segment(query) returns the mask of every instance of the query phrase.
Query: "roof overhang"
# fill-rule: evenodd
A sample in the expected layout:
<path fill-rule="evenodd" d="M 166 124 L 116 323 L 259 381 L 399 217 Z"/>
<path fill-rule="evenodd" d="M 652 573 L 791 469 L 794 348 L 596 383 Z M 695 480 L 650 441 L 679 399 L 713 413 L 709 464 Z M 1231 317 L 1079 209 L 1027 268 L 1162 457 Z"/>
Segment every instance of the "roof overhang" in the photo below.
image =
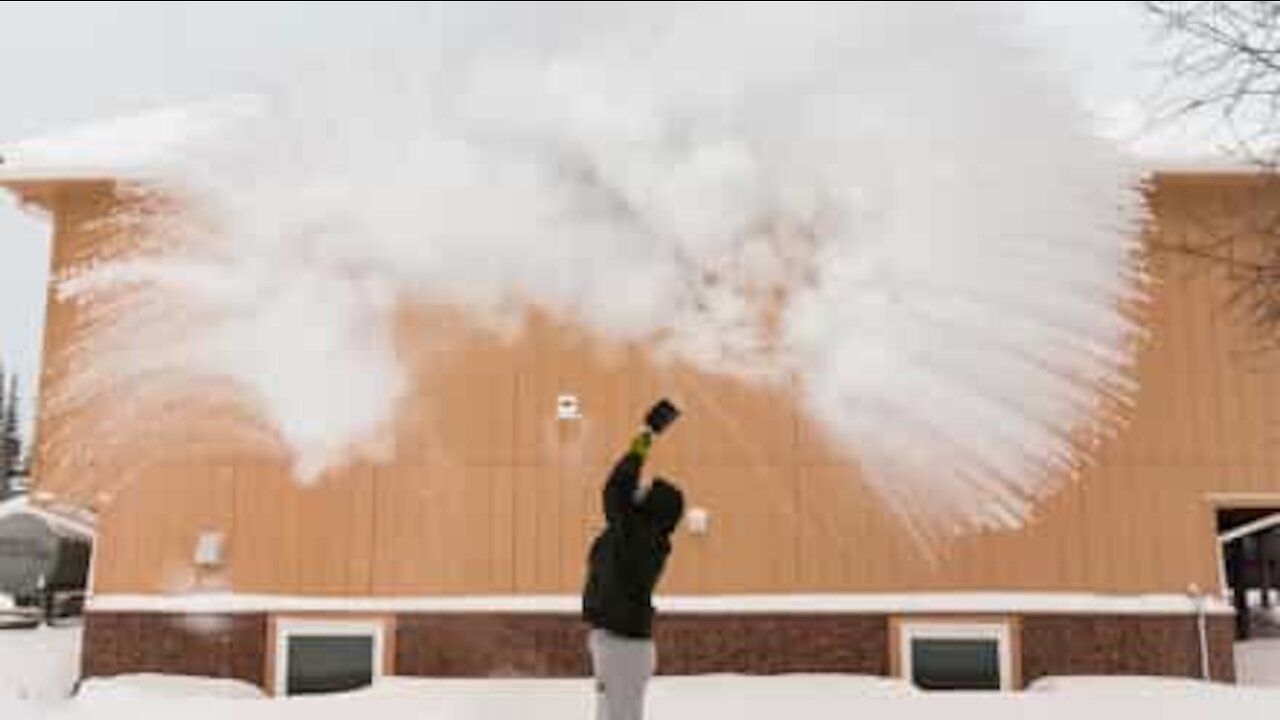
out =
<path fill-rule="evenodd" d="M 89 514 L 81 511 L 72 516 L 70 512 L 65 512 L 33 502 L 26 494 L 0 502 L 0 518 L 18 515 L 33 517 L 39 519 L 58 535 L 78 537 L 91 541 L 95 534 L 95 518 Z"/>

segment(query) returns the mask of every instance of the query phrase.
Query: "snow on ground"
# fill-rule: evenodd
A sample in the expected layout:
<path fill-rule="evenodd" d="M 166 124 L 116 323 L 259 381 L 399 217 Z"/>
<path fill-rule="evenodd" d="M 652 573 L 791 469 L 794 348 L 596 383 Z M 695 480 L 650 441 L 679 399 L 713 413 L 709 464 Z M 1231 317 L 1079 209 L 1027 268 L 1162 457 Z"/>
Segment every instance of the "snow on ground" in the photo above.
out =
<path fill-rule="evenodd" d="M 234 681 L 173 676 L 141 675 L 85 681 L 73 699 L 65 699 L 73 687 L 79 651 L 79 628 L 0 631 L 0 720 L 115 720 L 191 718 L 197 720 L 344 720 L 348 718 L 436 720 L 561 720 L 593 717 L 592 682 L 582 679 L 385 679 L 372 689 L 346 694 L 283 699 L 264 697 L 256 687 Z M 1224 714 L 1235 720 L 1280 717 L 1280 688 L 1238 687 L 1171 678 L 1109 677 L 1046 678 L 1036 682 L 1025 693 L 923 693 L 898 680 L 872 677 L 813 675 L 757 677 L 719 675 L 657 678 L 650 689 L 648 717 L 657 720 L 698 720 L 721 718 L 740 720 L 814 720 L 855 717 L 899 720 L 1035 718 L 1066 720 L 1145 717 L 1167 720 L 1198 720 Z M 1242 683 L 1280 682 L 1280 640 L 1246 642 L 1236 649 Z"/>
<path fill-rule="evenodd" d="M 1220 683 L 1208 683 L 1193 679 L 1176 677 L 1121 676 L 1065 676 L 1041 678 L 1028 685 L 1027 691 L 1034 693 L 1051 693 L 1063 695 L 1090 695 L 1095 697 L 1126 698 L 1130 699 L 1156 697 L 1169 698 L 1218 694 L 1226 698 L 1239 691 L 1232 685 Z"/>
<path fill-rule="evenodd" d="M 35 629 L 16 629 L 0 630 L 0 701 L 6 698 L 45 701 L 68 697 L 74 687 L 79 670 L 81 627 L 50 628 L 42 626 Z M 0 718 L 8 718 L 6 714 L 0 713 Z"/>
<path fill-rule="evenodd" d="M 137 696 L 152 699 L 190 700 L 195 699 L 264 699 L 265 692 L 255 685 L 240 680 L 143 673 L 112 678 L 93 678 L 85 680 L 75 692 L 77 701 L 93 704 L 97 703 L 130 701 Z"/>
<path fill-rule="evenodd" d="M 846 676 L 707 676 L 692 678 L 658 678 L 650 691 L 648 717 L 658 720 L 702 720 L 713 717 L 752 720 L 851 718 L 890 718 L 900 720 L 1035 718 L 1073 720 L 1142 716 L 1164 720 L 1199 720 L 1226 714 L 1235 720 L 1273 718 L 1280 712 L 1280 690 L 1231 688 L 1226 686 L 1142 678 L 1079 680 L 1045 684 L 1036 691 L 1023 693 L 922 693 L 890 680 Z M 261 700 L 214 696 L 189 679 L 191 698 L 173 694 L 170 686 L 158 695 L 142 683 L 127 680 L 119 687 L 60 703 L 0 702 L 0 716 L 8 720 L 125 720 L 157 718 L 260 720 L 336 720 L 357 717 L 384 719 L 447 720 L 471 719 L 562 720 L 593 717 L 593 697 L 589 680 L 476 679 L 472 680 L 391 679 L 370 690 L 339 695 Z"/>
<path fill-rule="evenodd" d="M 1280 638 L 1267 638 L 1238 643 L 1235 647 L 1237 682 L 1242 685 L 1280 687 Z"/>

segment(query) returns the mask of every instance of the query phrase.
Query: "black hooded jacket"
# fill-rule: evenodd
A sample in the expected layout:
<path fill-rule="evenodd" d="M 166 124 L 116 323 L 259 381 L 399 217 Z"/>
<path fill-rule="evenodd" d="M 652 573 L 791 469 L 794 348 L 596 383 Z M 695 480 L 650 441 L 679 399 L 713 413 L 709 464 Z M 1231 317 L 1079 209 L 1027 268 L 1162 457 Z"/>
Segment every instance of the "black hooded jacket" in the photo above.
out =
<path fill-rule="evenodd" d="M 595 540 L 590 550 L 588 576 L 583 594 L 583 617 L 591 626 L 632 638 L 651 638 L 653 613 L 652 596 L 671 550 L 670 537 L 683 513 L 683 496 L 676 487 L 661 479 L 655 480 L 641 502 L 634 501 L 645 456 L 633 449 L 615 465 L 604 488 L 604 505 L 607 527 Z"/>

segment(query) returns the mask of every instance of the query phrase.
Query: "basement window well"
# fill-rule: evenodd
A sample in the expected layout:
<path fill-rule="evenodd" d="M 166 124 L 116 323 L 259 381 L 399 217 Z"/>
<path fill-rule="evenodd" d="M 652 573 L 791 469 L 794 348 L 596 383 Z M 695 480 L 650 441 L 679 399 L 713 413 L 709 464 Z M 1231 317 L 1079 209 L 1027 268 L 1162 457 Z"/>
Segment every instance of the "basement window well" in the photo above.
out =
<path fill-rule="evenodd" d="M 383 672 L 384 627 L 379 621 L 302 620 L 280 619 L 276 624 L 275 647 L 275 691 L 277 695 L 298 695 L 350 691 L 371 685 Z"/>
<path fill-rule="evenodd" d="M 902 675 L 923 690 L 980 690 L 995 691 L 1013 689 L 1009 626 L 1004 622 L 968 623 L 902 622 L 899 634 L 899 654 Z"/>

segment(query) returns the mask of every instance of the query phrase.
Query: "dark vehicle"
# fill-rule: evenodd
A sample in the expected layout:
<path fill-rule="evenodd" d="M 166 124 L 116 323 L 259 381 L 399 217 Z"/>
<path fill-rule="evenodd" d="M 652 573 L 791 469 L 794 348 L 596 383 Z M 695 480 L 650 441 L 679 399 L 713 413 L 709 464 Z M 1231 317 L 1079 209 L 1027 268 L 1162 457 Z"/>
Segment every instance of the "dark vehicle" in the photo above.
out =
<path fill-rule="evenodd" d="M 29 625 L 32 617 L 52 623 L 81 616 L 88 575 L 92 543 L 92 531 L 81 524 L 28 504 L 24 497 L 0 504 L 0 593 L 13 597 L 17 608 L 0 611 L 0 626 Z"/>

